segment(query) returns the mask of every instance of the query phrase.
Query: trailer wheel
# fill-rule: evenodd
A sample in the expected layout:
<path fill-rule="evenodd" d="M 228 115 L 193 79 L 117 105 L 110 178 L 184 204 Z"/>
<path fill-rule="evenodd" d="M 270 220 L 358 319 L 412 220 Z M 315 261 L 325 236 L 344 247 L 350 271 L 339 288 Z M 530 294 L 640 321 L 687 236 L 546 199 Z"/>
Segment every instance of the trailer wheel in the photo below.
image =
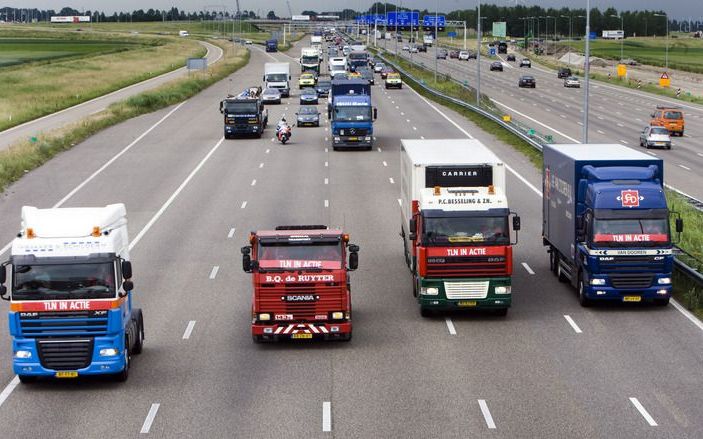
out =
<path fill-rule="evenodd" d="M 550 271 L 554 274 L 556 275 L 557 273 L 558 260 L 557 257 L 557 250 L 553 248 L 550 248 L 549 255 Z"/>
<path fill-rule="evenodd" d="M 569 278 L 563 273 L 559 259 L 561 259 L 557 256 L 556 255 L 555 260 L 557 267 L 557 273 L 558 281 L 562 283 L 566 283 L 569 282 Z"/>

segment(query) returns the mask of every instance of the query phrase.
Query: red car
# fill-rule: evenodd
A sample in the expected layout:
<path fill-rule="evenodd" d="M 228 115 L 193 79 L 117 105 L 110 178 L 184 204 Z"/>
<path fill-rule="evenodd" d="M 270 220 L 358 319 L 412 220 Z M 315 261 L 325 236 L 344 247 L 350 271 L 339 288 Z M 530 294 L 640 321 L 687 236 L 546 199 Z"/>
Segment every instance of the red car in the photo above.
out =
<path fill-rule="evenodd" d="M 385 80 L 389 72 L 390 73 L 395 71 L 390 67 L 385 67 L 381 72 L 380 74 L 382 79 L 384 79 Z"/>
<path fill-rule="evenodd" d="M 449 53 L 449 58 L 456 59 L 460 58 L 459 57 L 459 51 L 457 50 L 451 50 Z"/>

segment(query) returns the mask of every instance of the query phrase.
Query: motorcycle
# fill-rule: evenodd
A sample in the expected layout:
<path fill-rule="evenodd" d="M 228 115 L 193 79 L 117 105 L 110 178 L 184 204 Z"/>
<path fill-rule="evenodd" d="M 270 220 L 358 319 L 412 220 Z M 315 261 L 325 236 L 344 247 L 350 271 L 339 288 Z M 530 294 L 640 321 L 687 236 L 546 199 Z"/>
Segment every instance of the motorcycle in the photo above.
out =
<path fill-rule="evenodd" d="M 291 126 L 287 125 L 283 125 L 278 127 L 276 135 L 277 135 L 277 139 L 283 144 L 287 144 L 286 143 L 290 138 L 292 134 Z"/>

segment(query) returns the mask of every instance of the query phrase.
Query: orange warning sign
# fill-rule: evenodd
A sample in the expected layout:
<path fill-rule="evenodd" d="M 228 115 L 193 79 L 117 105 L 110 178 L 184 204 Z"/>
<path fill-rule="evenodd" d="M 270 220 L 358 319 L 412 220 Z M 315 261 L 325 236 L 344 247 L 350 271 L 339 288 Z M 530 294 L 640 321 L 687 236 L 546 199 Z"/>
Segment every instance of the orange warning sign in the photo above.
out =
<path fill-rule="evenodd" d="M 667 88 L 671 86 L 671 81 L 669 76 L 666 71 L 660 76 L 659 85 L 661 87 Z"/>

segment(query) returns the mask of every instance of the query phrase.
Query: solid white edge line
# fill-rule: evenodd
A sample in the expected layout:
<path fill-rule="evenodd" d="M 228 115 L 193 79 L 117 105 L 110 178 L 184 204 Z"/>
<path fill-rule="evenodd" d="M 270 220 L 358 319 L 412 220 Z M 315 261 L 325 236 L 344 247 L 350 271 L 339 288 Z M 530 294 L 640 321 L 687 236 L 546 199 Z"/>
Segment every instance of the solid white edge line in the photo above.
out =
<path fill-rule="evenodd" d="M 153 403 L 151 406 L 140 431 L 140 434 L 145 434 L 149 433 L 151 427 L 158 411 L 160 407 L 160 403 Z"/>
<path fill-rule="evenodd" d="M 540 125 L 545 128 L 546 128 L 559 135 L 575 143 L 582 143 L 577 140 L 535 119 L 508 106 L 492 98 L 490 100 L 495 103 L 531 121 Z"/>
<path fill-rule="evenodd" d="M 629 399 L 630 401 L 640 413 L 644 418 L 650 426 L 658 426 L 658 424 L 639 401 L 638 399 L 634 397 L 630 397 Z"/>
<path fill-rule="evenodd" d="M 530 275 L 534 275 L 535 273 L 531 268 L 526 262 L 522 262 L 521 264 L 524 268 Z"/>
<path fill-rule="evenodd" d="M 186 340 L 189 339 L 195 326 L 196 322 L 195 320 L 189 320 L 188 324 L 182 337 L 182 339 Z"/>
<path fill-rule="evenodd" d="M 496 426 L 489 409 L 485 400 L 479 398 L 478 402 L 488 428 L 491 429 L 496 429 Z"/>
<path fill-rule="evenodd" d="M 232 238 L 234 235 L 236 230 L 235 228 L 231 228 L 229 232 L 227 237 L 230 238 Z"/>
<path fill-rule="evenodd" d="M 455 327 L 450 317 L 445 317 L 445 322 L 447 327 L 450 334 L 451 335 L 457 335 Z"/>
<path fill-rule="evenodd" d="M 212 267 L 209 277 L 209 279 L 215 279 L 219 270 L 219 265 L 218 267 L 217 265 Z"/>
<path fill-rule="evenodd" d="M 578 334 L 582 333 L 582 331 L 578 325 L 575 322 L 569 315 L 564 315 L 564 317 L 569 324 L 576 333 Z"/>
<path fill-rule="evenodd" d="M 322 432 L 331 432 L 332 430 L 331 406 L 331 401 L 324 401 L 322 404 Z"/>
<path fill-rule="evenodd" d="M 685 317 L 701 330 L 703 331 L 703 323 L 695 316 L 686 309 L 677 301 L 672 298 L 670 300 L 670 304 L 681 313 Z"/>
<path fill-rule="evenodd" d="M 0 406 L 3 406 L 2 405 L 10 395 L 14 389 L 19 383 L 19 378 L 16 374 L 14 377 L 3 390 L 0 394 Z"/>

